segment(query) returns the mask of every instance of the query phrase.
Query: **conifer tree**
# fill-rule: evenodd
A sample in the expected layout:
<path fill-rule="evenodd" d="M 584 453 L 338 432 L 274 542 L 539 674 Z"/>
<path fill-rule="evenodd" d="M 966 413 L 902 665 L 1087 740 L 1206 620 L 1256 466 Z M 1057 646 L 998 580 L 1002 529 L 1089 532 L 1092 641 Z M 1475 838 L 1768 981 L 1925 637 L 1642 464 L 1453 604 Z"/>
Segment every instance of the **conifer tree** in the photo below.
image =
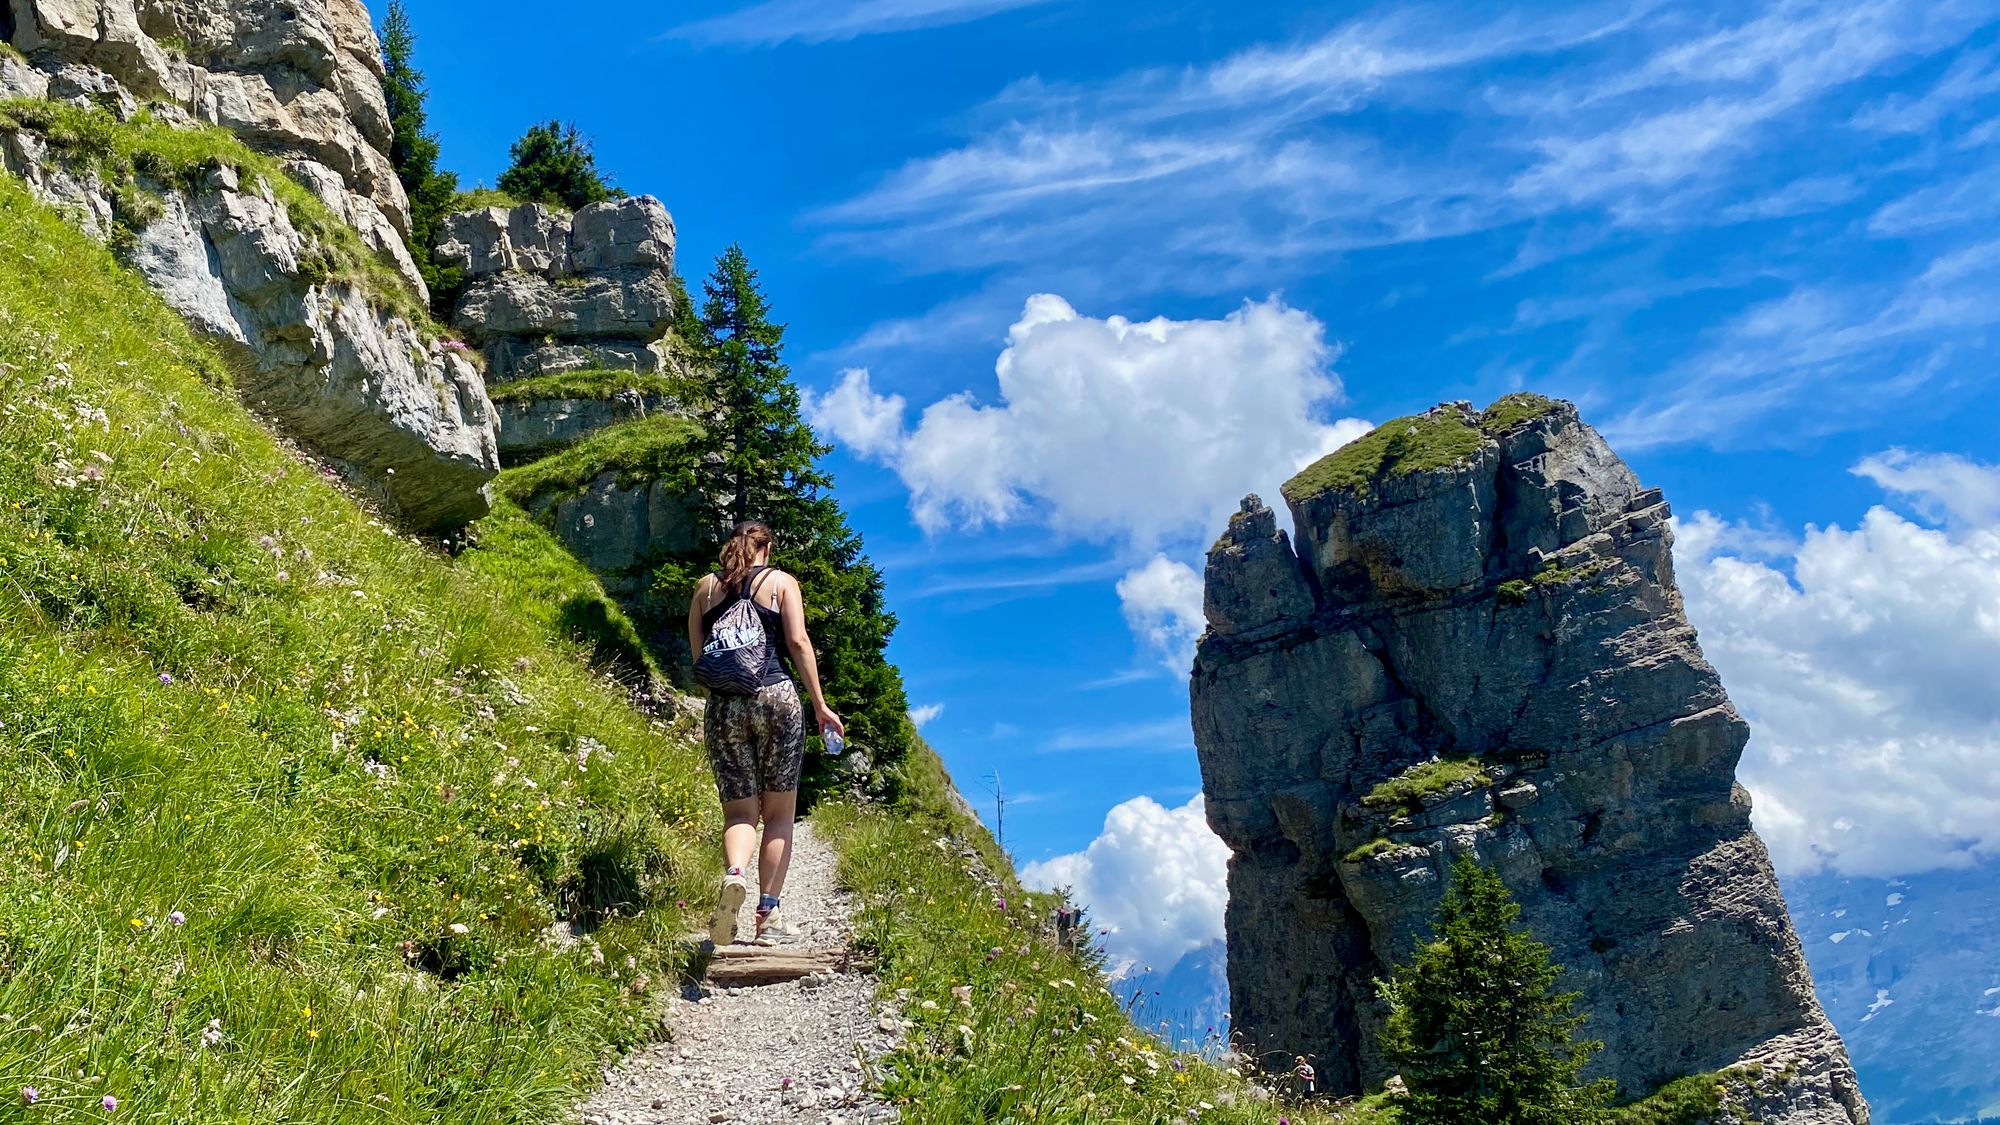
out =
<path fill-rule="evenodd" d="M 1616 1086 L 1609 1079 L 1583 1084 L 1580 1071 L 1603 1044 L 1574 1038 L 1588 1016 L 1573 1012 L 1580 994 L 1554 991 L 1561 969 L 1551 963 L 1549 948 L 1514 926 L 1521 910 L 1497 874 L 1468 858 L 1460 858 L 1440 909 L 1434 937 L 1382 987 L 1391 1009 L 1382 1037 L 1384 1052 L 1408 1085 L 1408 1095 L 1398 1101 L 1398 1118 L 1409 1125 L 1573 1125 L 1602 1121 Z"/>
<path fill-rule="evenodd" d="M 511 165 L 497 181 L 496 188 L 522 202 L 533 202 L 563 207 L 573 211 L 594 203 L 624 197 L 626 193 L 609 185 L 597 169 L 593 146 L 574 124 L 553 120 L 533 126 L 510 147 Z"/>
<path fill-rule="evenodd" d="M 392 128 L 390 159 L 409 200 L 411 215 L 411 249 L 427 285 L 437 294 L 455 289 L 460 280 L 432 262 L 432 249 L 442 217 L 447 213 L 458 188 L 455 174 L 438 170 L 440 144 L 427 125 L 425 77 L 414 65 L 415 37 L 406 7 L 398 0 L 391 0 L 382 31 L 384 74 L 382 85 Z"/>
<path fill-rule="evenodd" d="M 655 585 L 670 597 L 687 598 L 700 575 L 711 569 L 721 537 L 741 519 L 763 519 L 775 534 L 774 562 L 800 580 L 829 703 L 846 720 L 851 741 L 874 752 L 880 765 L 900 760 L 911 739 L 907 700 L 898 670 L 886 661 L 885 648 L 897 622 L 886 606 L 882 579 L 830 491 L 833 479 L 817 463 L 829 450 L 804 420 L 800 396 L 783 359 L 784 325 L 773 321 L 769 304 L 741 247 L 733 244 L 719 256 L 705 283 L 699 318 L 684 313 L 675 324 L 705 382 L 704 436 L 697 450 L 697 494 L 707 499 L 702 523 L 712 537 L 688 555 L 662 565 Z"/>

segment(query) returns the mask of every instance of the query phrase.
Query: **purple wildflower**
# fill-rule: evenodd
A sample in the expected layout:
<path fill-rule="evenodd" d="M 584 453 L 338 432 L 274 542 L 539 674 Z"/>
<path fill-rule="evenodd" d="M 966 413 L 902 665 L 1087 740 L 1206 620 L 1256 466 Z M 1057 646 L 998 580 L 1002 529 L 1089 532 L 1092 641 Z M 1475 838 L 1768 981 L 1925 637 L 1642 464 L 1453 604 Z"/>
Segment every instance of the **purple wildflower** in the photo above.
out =
<path fill-rule="evenodd" d="M 102 1099 L 101 1104 L 104 1111 L 108 1113 L 114 1112 L 118 1109 L 119 1101 L 115 1096 L 107 1094 Z"/>
<path fill-rule="evenodd" d="M 158 677 L 160 683 L 164 685 L 170 685 L 174 683 L 174 679 L 170 672 L 162 671 Z"/>
<path fill-rule="evenodd" d="M 177 909 L 170 912 L 167 916 L 167 920 L 171 925 L 180 926 L 186 923 L 186 915 L 181 911 Z"/>
<path fill-rule="evenodd" d="M 996 909 L 1004 912 L 1007 908 L 1007 900 L 1002 896 L 1001 898 L 996 898 L 995 903 Z"/>
<path fill-rule="evenodd" d="M 20 1095 L 24 1104 L 31 1105 L 36 1104 L 40 1096 L 39 1091 L 35 1086 L 23 1086 L 20 1091 Z"/>
<path fill-rule="evenodd" d="M 794 1079 L 788 1076 L 781 1079 L 781 1089 L 788 1090 L 792 1088 L 794 1084 Z"/>

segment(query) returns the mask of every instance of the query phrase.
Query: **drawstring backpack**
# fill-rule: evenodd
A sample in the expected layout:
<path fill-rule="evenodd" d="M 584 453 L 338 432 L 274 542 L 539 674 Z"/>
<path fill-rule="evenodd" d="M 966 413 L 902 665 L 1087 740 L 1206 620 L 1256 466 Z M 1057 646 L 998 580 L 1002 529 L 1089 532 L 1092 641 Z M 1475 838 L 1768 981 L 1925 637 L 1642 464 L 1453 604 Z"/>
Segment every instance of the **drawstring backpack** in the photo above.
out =
<path fill-rule="evenodd" d="M 741 695 L 755 695 L 762 688 L 770 641 L 754 600 L 752 586 L 754 575 L 745 578 L 740 595 L 718 618 L 695 664 L 695 678 L 700 685 L 713 692 Z"/>

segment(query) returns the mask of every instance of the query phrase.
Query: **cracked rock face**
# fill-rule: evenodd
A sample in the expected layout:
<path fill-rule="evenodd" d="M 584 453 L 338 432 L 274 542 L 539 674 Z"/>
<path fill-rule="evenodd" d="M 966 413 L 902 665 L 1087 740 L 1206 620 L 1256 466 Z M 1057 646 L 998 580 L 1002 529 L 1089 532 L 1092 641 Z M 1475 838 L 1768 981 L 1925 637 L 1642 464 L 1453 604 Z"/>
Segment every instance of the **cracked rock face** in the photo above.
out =
<path fill-rule="evenodd" d="M 657 198 L 642 196 L 589 205 L 572 215 L 537 204 L 462 212 L 445 217 L 438 246 L 440 259 L 463 270 L 468 282 L 452 316 L 453 325 L 485 350 L 493 379 L 501 381 L 594 368 L 655 374 L 669 365 L 660 341 L 667 331 L 678 300 L 672 278 L 676 231 L 671 217 Z"/>
<path fill-rule="evenodd" d="M 375 249 L 392 256 L 417 288 L 423 284 L 401 241 L 409 229 L 408 202 L 388 155 L 392 131 L 381 88 L 380 47 L 362 0 L 0 0 L 13 30 L 11 41 L 30 60 L 32 77 L 18 64 L 0 64 L 0 94 L 94 102 L 128 116 L 146 103 L 159 103 L 169 116 L 226 127 L 250 145 L 283 158 L 289 169 L 355 226 Z"/>
<path fill-rule="evenodd" d="M 1454 858 L 1469 853 L 1499 872 L 1523 904 L 1523 921 L 1567 969 L 1562 986 L 1582 992 L 1589 1036 L 1607 1044 L 1593 1066 L 1636 1098 L 1675 1078 L 1751 1062 L 1786 1079 L 1747 1119 L 1810 1125 L 1863 1125 L 1869 1119 L 1842 1044 L 1822 1013 L 1735 766 L 1748 734 L 1688 626 L 1672 572 L 1669 510 L 1567 405 L 1518 395 L 1481 414 L 1460 403 L 1391 424 L 1375 436 L 1380 459 L 1339 473 L 1310 469 L 1286 487 L 1299 548 L 1254 496 L 1208 555 L 1205 601 L 1209 625 L 1192 674 L 1193 717 L 1210 823 L 1233 850 L 1227 923 L 1234 1028 L 1252 1049 L 1270 1056 L 1311 1055 L 1329 1092 L 1359 1092 L 1391 1077 L 1376 1042 L 1385 1012 L 1373 986 L 1426 937 Z"/>

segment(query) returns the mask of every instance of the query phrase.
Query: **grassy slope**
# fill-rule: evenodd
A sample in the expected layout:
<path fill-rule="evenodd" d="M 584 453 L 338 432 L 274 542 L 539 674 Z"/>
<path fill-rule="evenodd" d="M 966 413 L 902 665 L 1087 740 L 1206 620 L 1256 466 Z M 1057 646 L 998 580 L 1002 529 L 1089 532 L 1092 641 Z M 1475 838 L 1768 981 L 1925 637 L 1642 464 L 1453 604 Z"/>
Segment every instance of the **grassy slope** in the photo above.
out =
<path fill-rule="evenodd" d="M 1297 1123 L 1374 1123 L 1379 1117 L 1365 1109 L 1301 1111 L 1251 1097 L 1241 1077 L 1187 1056 L 1177 1056 L 1136 1025 L 1100 980 L 1101 956 L 1089 949 L 1061 950 L 1047 931 L 1047 921 L 1062 902 L 1054 895 L 1025 893 L 985 828 L 952 808 L 945 795 L 946 777 L 933 752 L 919 743 L 905 768 L 905 802 L 891 808 L 842 803 L 822 807 L 816 822 L 841 853 L 841 877 L 858 897 L 857 941 L 878 953 L 881 988 L 889 996 L 908 990 L 903 1015 L 913 1023 L 905 1045 L 888 1059 L 886 1090 L 912 1123 L 1037 1122 L 1186 1122 L 1192 1109 L 1203 1121 L 1275 1124 L 1282 1115 Z M 968 847 L 991 874 L 991 885 L 959 856 Z"/>
<path fill-rule="evenodd" d="M 592 596 L 594 584 L 526 521 L 503 510 L 489 548 L 451 561 L 392 534 L 268 436 L 216 385 L 222 366 L 131 274 L 0 175 L 0 778 L 0 1120 L 94 1118 L 107 1094 L 125 1120 L 505 1122 L 553 1119 L 593 1080 L 601 1057 L 645 1031 L 644 978 L 672 973 L 686 920 L 673 903 L 703 887 L 716 816 L 699 750 L 641 718 L 525 605 Z M 559 952 L 541 940 L 555 919 L 612 913 L 594 941 Z M 41 1091 L 32 1112 L 12 1092 L 25 1084 Z"/>

